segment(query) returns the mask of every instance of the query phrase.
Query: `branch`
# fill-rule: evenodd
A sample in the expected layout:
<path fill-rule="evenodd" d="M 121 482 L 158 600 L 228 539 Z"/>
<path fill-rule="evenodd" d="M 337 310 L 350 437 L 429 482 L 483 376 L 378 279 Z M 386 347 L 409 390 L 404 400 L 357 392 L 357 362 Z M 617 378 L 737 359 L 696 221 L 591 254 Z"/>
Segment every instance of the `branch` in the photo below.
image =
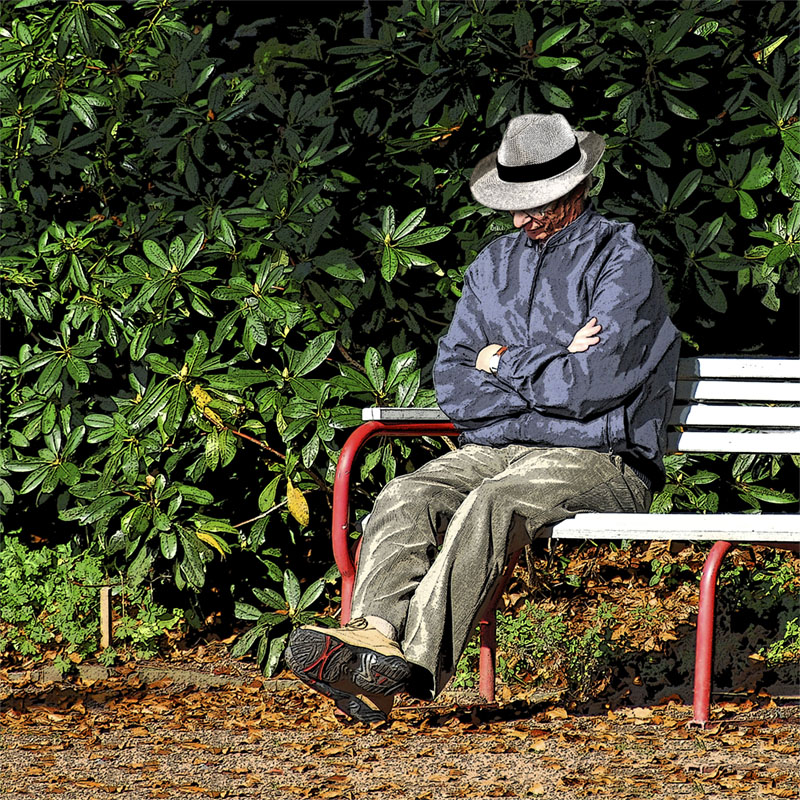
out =
<path fill-rule="evenodd" d="M 262 519 L 270 514 L 274 511 L 282 507 L 288 503 L 288 497 L 287 499 L 269 509 L 261 514 L 257 516 L 234 525 L 233 526 L 234 528 L 238 528 L 248 524 Z"/>

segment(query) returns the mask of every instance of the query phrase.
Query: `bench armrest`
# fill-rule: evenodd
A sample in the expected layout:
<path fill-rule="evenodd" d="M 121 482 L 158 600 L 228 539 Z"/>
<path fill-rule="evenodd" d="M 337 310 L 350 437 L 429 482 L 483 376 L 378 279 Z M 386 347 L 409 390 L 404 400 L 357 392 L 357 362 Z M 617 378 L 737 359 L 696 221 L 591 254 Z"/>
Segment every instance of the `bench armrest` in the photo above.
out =
<path fill-rule="evenodd" d="M 449 422 L 449 419 L 443 411 L 437 407 L 423 408 L 373 407 L 362 409 L 362 421 L 379 421 L 387 423 L 397 422 L 408 423 L 443 422 Z"/>

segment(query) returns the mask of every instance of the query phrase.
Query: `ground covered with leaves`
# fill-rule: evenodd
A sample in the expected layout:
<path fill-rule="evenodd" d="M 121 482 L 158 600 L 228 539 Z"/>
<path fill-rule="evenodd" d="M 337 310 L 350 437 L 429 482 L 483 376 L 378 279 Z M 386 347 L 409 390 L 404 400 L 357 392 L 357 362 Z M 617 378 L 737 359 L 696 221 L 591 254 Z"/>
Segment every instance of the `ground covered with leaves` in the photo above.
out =
<path fill-rule="evenodd" d="M 447 798 L 608 797 L 640 800 L 731 797 L 752 798 L 797 797 L 800 708 L 762 695 L 714 706 L 709 730 L 687 729 L 692 711 L 675 698 L 650 708 L 626 706 L 596 714 L 565 707 L 559 699 L 516 698 L 493 706 L 471 703 L 467 695 L 444 694 L 435 704 L 399 699 L 389 723 L 371 726 L 338 720 L 329 702 L 301 688 L 270 689 L 256 673 L 235 676 L 237 683 L 199 688 L 169 676 L 145 682 L 141 670 L 122 666 L 99 682 L 76 678 L 49 684 L 32 682 L 29 675 L 6 673 L 0 687 L 3 797 L 21 799 L 54 796 L 87 800 L 117 796 L 128 798 L 407 798 L 441 800 Z"/>

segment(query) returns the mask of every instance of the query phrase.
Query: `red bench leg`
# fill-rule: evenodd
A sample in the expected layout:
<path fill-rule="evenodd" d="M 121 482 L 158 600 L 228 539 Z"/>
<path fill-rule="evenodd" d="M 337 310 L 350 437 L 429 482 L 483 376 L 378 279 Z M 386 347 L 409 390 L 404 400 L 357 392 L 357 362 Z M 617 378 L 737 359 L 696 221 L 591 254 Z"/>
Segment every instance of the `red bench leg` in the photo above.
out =
<path fill-rule="evenodd" d="M 715 543 L 705 562 L 701 578 L 698 619 L 697 624 L 696 653 L 694 683 L 693 714 L 692 724 L 704 728 L 708 722 L 710 714 L 710 697 L 714 628 L 715 595 L 717 579 L 720 566 L 724 557 L 732 546 L 730 542 L 719 541 Z"/>
<path fill-rule="evenodd" d="M 491 703 L 495 701 L 495 665 L 496 643 L 496 608 L 510 581 L 519 558 L 519 551 L 512 555 L 502 577 L 480 622 L 479 693 L 484 700 Z"/>
<path fill-rule="evenodd" d="M 349 621 L 352 595 L 355 578 L 355 566 L 350 552 L 349 527 L 350 505 L 350 481 L 354 462 L 362 446 L 373 436 L 457 436 L 458 432 L 450 422 L 410 423 L 386 423 L 378 421 L 371 421 L 358 426 L 350 435 L 342 448 L 337 465 L 334 482 L 332 520 L 332 542 L 335 561 L 342 577 L 341 625 L 345 625 Z"/>

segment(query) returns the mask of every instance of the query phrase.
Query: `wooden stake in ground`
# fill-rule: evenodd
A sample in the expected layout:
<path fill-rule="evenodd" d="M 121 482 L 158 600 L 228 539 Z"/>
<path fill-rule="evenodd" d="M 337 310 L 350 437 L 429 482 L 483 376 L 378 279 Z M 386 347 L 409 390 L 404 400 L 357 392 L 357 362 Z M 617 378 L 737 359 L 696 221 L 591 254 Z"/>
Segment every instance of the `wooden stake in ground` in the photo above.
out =
<path fill-rule="evenodd" d="M 100 645 L 101 649 L 105 649 L 111 646 L 112 633 L 111 622 L 111 587 L 105 586 L 100 588 L 100 630 L 101 636 Z"/>

